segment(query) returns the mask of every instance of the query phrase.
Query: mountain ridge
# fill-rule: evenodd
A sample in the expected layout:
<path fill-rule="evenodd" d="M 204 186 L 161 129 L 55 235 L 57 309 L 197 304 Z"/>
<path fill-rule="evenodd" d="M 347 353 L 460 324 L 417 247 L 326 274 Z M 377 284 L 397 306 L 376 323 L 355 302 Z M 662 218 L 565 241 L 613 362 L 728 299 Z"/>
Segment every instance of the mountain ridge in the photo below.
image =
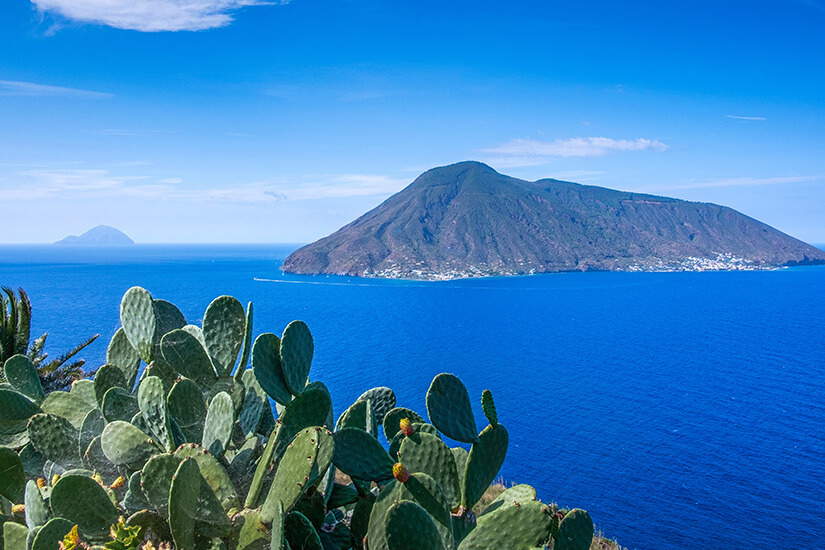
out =
<path fill-rule="evenodd" d="M 285 272 L 425 279 L 446 279 L 491 275 L 510 275 L 565 271 L 614 270 L 762 269 L 778 266 L 825 262 L 824 252 L 727 207 L 549 179 L 531 182 L 503 175 L 483 163 L 468 161 L 428 170 L 386 201 L 330 235 L 296 251 L 287 258 L 282 267 Z"/>

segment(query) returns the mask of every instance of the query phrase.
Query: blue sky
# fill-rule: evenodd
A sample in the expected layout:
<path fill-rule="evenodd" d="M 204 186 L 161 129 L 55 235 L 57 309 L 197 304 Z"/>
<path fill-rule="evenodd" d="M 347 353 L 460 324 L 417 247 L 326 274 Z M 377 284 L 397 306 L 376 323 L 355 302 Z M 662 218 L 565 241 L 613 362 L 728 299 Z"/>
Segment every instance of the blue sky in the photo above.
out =
<path fill-rule="evenodd" d="M 139 242 L 308 242 L 330 233 L 400 190 L 427 168 L 471 159 L 484 161 L 503 173 L 531 180 L 547 177 L 728 205 L 811 243 L 825 242 L 825 0 L 652 2 L 560 1 L 504 2 L 347 0 L 271 2 L 235 0 L 5 0 L 0 6 L 0 200 L 3 223 L 2 243 L 51 242 L 104 223 L 118 227 Z"/>

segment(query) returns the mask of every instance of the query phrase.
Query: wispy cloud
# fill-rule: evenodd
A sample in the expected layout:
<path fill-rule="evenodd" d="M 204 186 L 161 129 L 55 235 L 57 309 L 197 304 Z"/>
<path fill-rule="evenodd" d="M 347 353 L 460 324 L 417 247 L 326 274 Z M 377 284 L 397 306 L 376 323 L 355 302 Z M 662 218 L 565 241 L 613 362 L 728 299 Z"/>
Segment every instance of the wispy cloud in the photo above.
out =
<path fill-rule="evenodd" d="M 600 156 L 612 153 L 619 152 L 651 150 L 656 151 L 664 151 L 668 149 L 667 145 L 657 140 L 641 138 L 633 140 L 608 138 L 604 137 L 576 137 L 578 138 L 558 139 L 550 142 L 527 139 L 514 139 L 507 143 L 499 146 L 482 150 L 482 152 L 499 156 L 494 161 L 496 165 L 504 167 L 537 165 L 544 164 L 552 157 L 585 157 Z"/>
<path fill-rule="evenodd" d="M 388 195 L 395 193 L 410 182 L 405 179 L 397 179 L 382 175 L 351 174 L 324 177 L 302 182 L 273 180 L 216 188 L 204 188 L 196 190 L 186 190 L 174 194 L 175 197 L 195 201 L 261 202 L 275 202 L 287 200 L 306 200 Z"/>
<path fill-rule="evenodd" d="M 0 96 L 19 96 L 42 97 L 70 97 L 94 99 L 103 99 L 113 97 L 113 94 L 85 90 L 65 87 L 46 85 L 29 82 L 0 80 Z"/>
<path fill-rule="evenodd" d="M 581 182 L 582 181 L 591 181 L 606 173 L 603 171 L 575 170 L 569 170 L 571 171 L 556 172 L 549 175 L 550 178 L 561 180 Z"/>
<path fill-rule="evenodd" d="M 183 185 L 184 179 L 177 177 L 157 179 L 149 176 L 117 175 L 106 169 L 32 169 L 15 171 L 12 178 L 21 184 L 4 189 L 3 196 L 9 200 L 38 200 L 52 198 L 66 199 L 131 198 L 174 200 L 198 202 L 266 203 L 271 202 L 390 195 L 404 187 L 410 181 L 382 175 L 356 174 L 335 175 L 312 178 L 299 178 L 301 182 L 277 179 L 223 186 L 190 188 Z"/>
<path fill-rule="evenodd" d="M 767 119 L 765 117 L 757 116 L 746 116 L 730 115 L 726 115 L 728 118 L 741 120 L 756 121 L 763 121 Z"/>
<path fill-rule="evenodd" d="M 285 4 L 290 0 L 31 0 L 40 11 L 57 13 L 69 19 L 82 22 L 107 25 L 115 28 L 148 32 L 173 31 L 196 31 L 225 26 L 233 20 L 233 14 L 244 7 L 253 6 Z"/>
<path fill-rule="evenodd" d="M 15 175 L 17 179 L 22 179 L 27 183 L 23 186 L 4 190 L 4 197 L 11 200 L 58 198 L 91 198 L 115 196 L 152 198 L 160 196 L 170 190 L 169 186 L 141 183 L 150 178 L 143 176 L 116 176 L 103 169 L 37 169 L 18 171 Z"/>
<path fill-rule="evenodd" d="M 777 177 L 763 177 L 759 178 L 753 177 L 724 178 L 720 179 L 687 183 L 687 184 L 676 186 L 669 186 L 668 189 L 720 188 L 727 187 L 751 186 L 778 185 L 809 182 L 824 179 L 820 176 L 781 176 Z"/>

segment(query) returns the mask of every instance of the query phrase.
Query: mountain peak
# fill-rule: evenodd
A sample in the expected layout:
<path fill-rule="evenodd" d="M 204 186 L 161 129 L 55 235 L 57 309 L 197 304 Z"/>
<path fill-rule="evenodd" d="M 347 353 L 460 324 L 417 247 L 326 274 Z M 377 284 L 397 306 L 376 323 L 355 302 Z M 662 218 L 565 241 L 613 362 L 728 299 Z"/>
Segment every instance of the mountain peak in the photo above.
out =
<path fill-rule="evenodd" d="M 638 270 L 761 269 L 773 266 L 825 262 L 825 253 L 731 209 L 717 205 L 621 191 L 549 179 L 530 182 L 505 175 L 480 162 L 467 161 L 428 170 L 382 204 L 331 235 L 294 252 L 283 264 L 282 270 L 297 273 L 315 273 L 404 278 L 448 278 L 584 270 Z"/>
<path fill-rule="evenodd" d="M 106 225 L 98 225 L 79 236 L 71 235 L 55 243 L 62 245 L 85 245 L 108 246 L 133 245 L 134 241 L 124 233 L 113 227 Z"/>

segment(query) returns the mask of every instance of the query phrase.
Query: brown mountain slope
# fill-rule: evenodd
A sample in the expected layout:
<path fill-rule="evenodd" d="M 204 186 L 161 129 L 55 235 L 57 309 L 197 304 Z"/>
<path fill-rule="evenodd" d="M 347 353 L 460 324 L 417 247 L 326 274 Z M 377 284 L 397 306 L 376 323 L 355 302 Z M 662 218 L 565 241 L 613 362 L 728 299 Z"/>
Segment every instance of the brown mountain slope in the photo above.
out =
<path fill-rule="evenodd" d="M 334 233 L 294 252 L 283 264 L 282 270 L 294 273 L 416 278 L 446 278 L 582 270 L 749 268 L 825 262 L 824 252 L 729 208 L 707 203 L 697 203 L 547 179 L 530 182 L 503 175 L 479 162 L 464 162 L 427 171 L 379 206 Z"/>

